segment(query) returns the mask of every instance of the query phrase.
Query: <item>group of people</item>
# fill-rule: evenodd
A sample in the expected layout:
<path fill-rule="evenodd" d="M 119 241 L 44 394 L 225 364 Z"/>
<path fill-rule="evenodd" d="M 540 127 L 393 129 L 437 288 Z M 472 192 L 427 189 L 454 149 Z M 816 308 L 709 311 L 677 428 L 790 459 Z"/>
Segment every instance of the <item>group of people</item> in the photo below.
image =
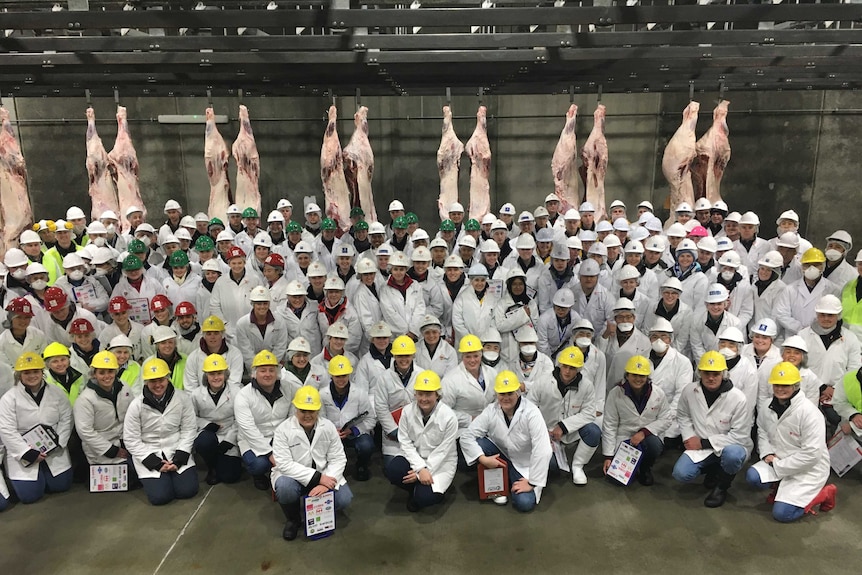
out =
<path fill-rule="evenodd" d="M 337 510 L 350 504 L 346 452 L 356 453 L 349 475 L 358 482 L 370 479 L 373 453 L 382 451 L 384 478 L 406 493 L 410 511 L 441 503 L 458 470 L 507 467 L 508 493 L 492 495 L 493 502 L 529 512 L 538 504 L 550 474 L 569 473 L 576 486 L 589 482 L 585 468 L 600 447 L 604 475 L 623 441 L 642 452 L 634 478 L 643 486 L 653 485 L 653 466 L 664 451 L 679 451 L 672 477 L 686 483 L 705 475 L 706 507 L 721 507 L 736 475 L 746 467 L 745 479 L 756 488 L 772 488 L 773 516 L 784 523 L 836 504 L 826 440 L 835 433 L 862 438 L 862 288 L 862 250 L 850 266 L 851 236 L 837 229 L 817 248 L 799 235 L 799 217 L 791 210 L 780 214 L 774 239 L 762 239 L 757 214 L 729 212 L 725 202 L 680 204 L 664 224 L 647 201 L 630 210 L 618 199 L 604 215 L 588 202 L 564 211 L 553 193 L 536 210 L 518 212 L 510 202 L 480 220 L 468 219 L 457 202 L 432 234 L 397 199 L 389 204 L 390 223 L 366 222 L 361 208 L 353 208 L 348 232 L 311 202 L 303 207 L 304 223 L 294 221 L 291 201 L 280 199 L 263 228 L 256 208 L 231 206 L 225 217 L 185 216 L 174 199 L 165 204 L 166 221 L 158 230 L 145 222 L 140 207 L 126 210 L 127 230 L 112 211 L 87 224 L 83 211 L 73 206 L 60 221 L 39 220 L 4 257 L 0 293 L 0 440 L 5 470 L 17 498 L 25 504 L 70 487 L 75 475 L 92 465 L 127 464 L 132 486 L 140 484 L 153 505 L 197 494 L 196 458 L 205 465 L 207 484 L 239 482 L 245 469 L 258 489 L 272 490 L 286 517 L 283 538 L 295 539 L 302 524 L 301 498 L 333 491 Z M 58 446 L 42 451 L 24 438 L 40 426 Z M 0 511 L 11 503 L 5 479 L 0 482 Z"/>

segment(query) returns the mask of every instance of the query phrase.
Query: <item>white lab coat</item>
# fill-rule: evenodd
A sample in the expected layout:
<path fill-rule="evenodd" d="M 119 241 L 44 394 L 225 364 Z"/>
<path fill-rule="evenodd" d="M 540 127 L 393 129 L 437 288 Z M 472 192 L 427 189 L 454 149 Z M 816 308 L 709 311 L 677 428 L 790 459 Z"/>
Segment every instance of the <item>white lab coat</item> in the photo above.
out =
<path fill-rule="evenodd" d="M 812 323 L 816 317 L 814 310 L 818 301 L 824 296 L 830 294 L 834 295 L 840 299 L 841 295 L 839 287 L 822 277 L 810 292 L 803 279 L 801 279 L 788 286 L 776 302 L 774 310 L 774 318 L 778 324 L 784 328 L 787 337 L 797 334 Z"/>
<path fill-rule="evenodd" d="M 827 351 L 821 338 L 808 325 L 797 334 L 804 339 L 808 345 L 808 367 L 827 385 L 836 387 L 840 385 L 845 374 L 849 372 L 854 372 L 862 366 L 862 353 L 859 340 L 850 329 L 842 325 L 841 332 L 841 338 L 832 343 Z"/>
<path fill-rule="evenodd" d="M 245 362 L 246 369 L 250 371 L 254 356 L 261 351 L 268 350 L 272 352 L 276 359 L 280 362 L 286 361 L 286 354 L 289 341 L 286 323 L 280 316 L 272 313 L 273 321 L 265 325 L 265 334 L 262 336 L 257 324 L 251 322 L 252 312 L 243 316 L 237 320 L 235 329 L 236 343 Z"/>
<path fill-rule="evenodd" d="M 588 299 L 578 283 L 578 289 L 574 290 L 575 300 L 575 304 L 574 309 L 579 313 L 581 317 L 590 321 L 594 329 L 594 335 L 593 340 L 597 342 L 597 339 L 606 328 L 608 322 L 613 322 L 613 310 L 614 302 L 610 293 L 601 285 L 597 285 Z"/>
<path fill-rule="evenodd" d="M 330 385 L 327 385 L 320 390 L 320 394 L 322 406 L 321 414 L 335 425 L 336 429 L 340 430 L 354 419 L 349 427 L 356 427 L 360 434 L 369 434 L 373 433 L 376 421 L 376 416 L 373 410 L 367 391 L 351 381 L 347 400 L 344 405 L 339 408 L 334 402 Z"/>
<path fill-rule="evenodd" d="M 203 431 L 205 427 L 211 423 L 219 425 L 216 435 L 219 442 L 227 442 L 234 445 L 224 454 L 230 456 L 237 457 L 241 455 L 237 446 L 238 440 L 238 428 L 235 418 L 235 401 L 242 389 L 239 385 L 228 382 L 220 395 L 217 403 L 215 403 L 208 386 L 199 385 L 189 392 L 197 419 L 197 434 Z"/>
<path fill-rule="evenodd" d="M 772 468 L 780 480 L 774 501 L 805 508 L 818 494 L 828 480 L 830 473 L 830 458 L 824 435 L 824 419 L 818 408 L 805 398 L 800 392 L 791 398 L 790 405 L 780 418 L 773 409 L 767 407 L 758 413 L 758 440 L 759 452 L 762 456 L 773 454 Z"/>
<path fill-rule="evenodd" d="M 398 427 L 399 454 L 405 457 L 413 471 L 417 473 L 426 468 L 431 474 L 433 479 L 431 486 L 433 492 L 440 494 L 445 493 L 453 481 L 457 466 L 457 457 L 456 440 L 459 430 L 457 417 L 451 408 L 444 403 L 438 401 L 427 422 L 423 422 L 422 412 L 415 402 L 404 407 Z"/>
<path fill-rule="evenodd" d="M 69 322 L 65 328 L 56 322 L 51 315 L 46 313 L 42 315 L 43 323 L 36 326 L 43 331 L 47 342 L 59 342 L 66 346 L 71 348 L 73 341 L 72 337 L 68 331 L 75 319 L 83 318 L 88 320 L 94 328 L 94 333 L 98 334 L 104 329 L 105 324 L 96 318 L 94 314 L 80 307 L 72 307 L 73 315 Z"/>
<path fill-rule="evenodd" d="M 98 335 L 98 339 L 102 350 L 107 350 L 111 340 L 118 335 L 125 335 L 132 341 L 132 348 L 131 352 L 132 358 L 139 361 L 143 359 L 144 355 L 141 340 L 144 325 L 130 320 L 130 331 L 128 334 L 122 333 L 115 323 L 108 324 L 104 328 Z"/>
<path fill-rule="evenodd" d="M 472 465 L 484 454 L 476 440 L 485 437 L 495 444 L 501 453 L 509 459 L 515 468 L 534 488 L 537 504 L 540 500 L 543 488 L 547 482 L 550 461 L 553 454 L 546 424 L 540 410 L 526 398 L 522 397 L 511 420 L 507 426 L 502 409 L 497 402 L 488 405 L 462 434 L 460 443 L 466 462 Z"/>
<path fill-rule="evenodd" d="M 706 297 L 708 286 L 708 281 L 706 275 L 702 272 L 694 272 L 685 277 L 681 282 L 683 291 L 679 299 L 693 309 L 700 309 Z M 665 271 L 665 277 L 660 284 L 666 279 L 674 276 L 671 269 Z"/>
<path fill-rule="evenodd" d="M 382 445 L 382 451 L 384 455 L 398 455 L 400 448 L 399 440 L 390 439 L 389 435 L 398 428 L 391 413 L 413 402 L 415 380 L 421 369 L 414 363 L 412 372 L 406 385 L 402 384 L 399 376 L 395 370 L 394 359 L 392 367 L 384 372 L 373 385 L 374 401 L 374 406 L 377 418 L 383 430 Z"/>
<path fill-rule="evenodd" d="M 198 314 L 198 318 L 206 318 L 211 315 L 210 310 L 211 291 L 209 290 L 201 283 L 198 288 L 194 301 Z"/>
<path fill-rule="evenodd" d="M 271 404 L 253 384 L 248 384 L 236 395 L 234 412 L 238 430 L 238 444 L 241 455 L 250 449 L 255 456 L 265 456 L 272 452 L 272 440 L 275 429 L 292 414 L 292 391 L 281 384 L 281 396 Z"/>
<path fill-rule="evenodd" d="M 193 443 L 197 435 L 196 417 L 192 401 L 184 390 L 174 390 L 174 394 L 163 413 L 143 403 L 143 397 L 136 398 L 131 404 L 127 412 L 123 430 L 124 443 L 132 458 L 139 478 L 158 478 L 160 474 L 159 470 L 149 470 L 142 462 L 152 453 L 170 461 L 179 450 L 189 454 L 188 462 L 178 468 L 177 473 L 181 474 L 196 465 L 192 453 Z"/>
<path fill-rule="evenodd" d="M 182 302 L 188 302 L 194 304 L 197 300 L 198 293 L 201 286 L 201 277 L 190 270 L 189 269 L 182 284 L 177 283 L 173 276 L 169 276 L 162 281 L 162 286 L 169 300 L 176 306 Z M 202 318 L 209 316 L 198 316 Z"/>
<path fill-rule="evenodd" d="M 607 361 L 607 391 L 622 380 L 625 372 L 625 365 L 628 359 L 636 355 L 648 356 L 651 349 L 651 343 L 648 336 L 634 328 L 630 337 L 620 346 L 616 333 L 606 339 L 601 337 L 597 340 L 597 345 L 605 354 Z"/>
<path fill-rule="evenodd" d="M 689 356 L 691 352 L 690 346 L 691 328 L 693 320 L 693 309 L 679 299 L 679 306 L 676 314 L 672 317 L 670 321 L 674 331 L 671 345 L 677 350 L 685 356 Z M 646 322 L 647 329 L 645 333 L 649 331 L 658 316 L 655 312 L 663 302 L 659 302 L 649 310 Z"/>
<path fill-rule="evenodd" d="M 110 298 L 104 286 L 94 276 L 85 276 L 82 281 L 81 288 L 88 289 L 83 286 L 92 286 L 95 297 L 89 303 L 89 311 L 96 313 L 106 312 Z M 78 299 L 75 295 L 75 289 L 71 284 L 67 276 L 62 274 L 55 282 L 53 286 L 63 289 L 70 301 L 78 303 Z"/>
<path fill-rule="evenodd" d="M 365 350 L 370 342 L 371 338 L 369 331 L 373 325 L 374 325 L 383 319 L 381 302 L 368 287 L 361 283 L 357 286 L 353 299 L 348 299 L 360 319 L 359 323 L 362 330 L 362 336 L 359 350 Z"/>
<path fill-rule="evenodd" d="M 614 387 L 607 396 L 602 426 L 602 454 L 606 457 L 612 457 L 620 443 L 629 439 L 641 429 L 646 429 L 653 435 L 659 438 L 671 436 L 668 432 L 672 424 L 673 415 L 669 400 L 662 389 L 653 383 L 650 389 L 650 393 L 643 411 L 639 413 L 632 399 L 626 395 L 622 384 Z"/>
<path fill-rule="evenodd" d="M 743 264 L 749 269 L 758 270 L 758 262 L 766 252 L 770 251 L 769 242 L 759 237 L 755 237 L 754 242 L 748 252 L 739 240 L 733 241 L 733 248 L 739 255 Z"/>
<path fill-rule="evenodd" d="M 753 447 L 751 432 L 753 411 L 748 407 L 745 395 L 741 390 L 732 387 L 720 395 L 711 406 L 707 405 L 700 382 L 696 381 L 686 386 L 681 393 L 677 414 L 682 440 L 697 437 L 708 440 L 715 455 L 720 456 L 724 448 L 730 445 L 739 445 L 744 448 L 748 458 Z"/>
<path fill-rule="evenodd" d="M 820 389 L 822 382 L 815 373 L 808 368 L 804 367 L 799 369 L 801 380 L 800 385 L 801 395 L 804 395 L 814 406 L 819 406 L 820 402 Z M 765 410 L 773 397 L 772 387 L 768 382 L 769 372 L 765 373 L 759 373 L 758 382 L 758 389 L 757 404 L 759 412 Z"/>
<path fill-rule="evenodd" d="M 250 314 L 252 307 L 250 299 L 250 291 L 259 284 L 256 279 L 252 279 L 247 272 L 237 284 L 228 273 L 219 278 L 214 285 L 210 300 L 210 314 L 221 318 L 225 323 L 228 334 L 233 335 L 238 321 L 242 316 Z"/>
<path fill-rule="evenodd" d="M 665 432 L 664 437 L 676 437 L 680 435 L 680 430 L 677 418 L 678 403 L 683 389 L 693 381 L 693 368 L 690 360 L 672 346 L 658 365 L 653 367 L 651 378 L 654 387 L 662 390 L 670 409 L 670 424 Z"/>
<path fill-rule="evenodd" d="M 39 424 L 51 426 L 57 434 L 60 447 L 47 456 L 45 460 L 52 475 L 56 476 L 71 468 L 71 462 L 67 448 L 73 425 L 72 409 L 67 396 L 61 388 L 44 382 L 44 396 L 38 406 L 23 385 L 18 383 L 0 398 L 0 442 L 6 447 L 5 468 L 10 480 L 37 481 L 40 464 L 25 465 L 22 456 L 32 448 L 24 440 L 22 435 Z"/>
<path fill-rule="evenodd" d="M 480 375 L 484 382 L 484 390 L 477 379 L 468 372 L 462 363 L 459 363 L 455 369 L 446 372 L 441 381 L 442 391 L 442 401 L 448 405 L 454 412 L 458 420 L 459 436 L 482 411 L 495 400 L 496 395 L 493 389 L 497 371 L 492 367 L 482 364 L 480 368 Z"/>
<path fill-rule="evenodd" d="M 538 321 L 539 315 L 537 299 L 531 299 L 527 305 L 515 303 L 511 295 L 506 291 L 495 307 L 494 312 L 494 323 L 502 338 L 500 354 L 504 362 L 513 364 L 517 361 L 519 352 L 519 345 L 516 339 L 516 335 L 520 329 L 534 326 L 534 319 Z M 474 333 L 481 338 L 485 332 Z"/>
<path fill-rule="evenodd" d="M 776 311 L 777 303 L 787 289 L 787 285 L 780 280 L 776 280 L 771 283 L 763 292 L 762 294 L 758 294 L 758 288 L 752 283 L 752 295 L 754 307 L 754 311 L 750 327 L 756 327 L 756 324 L 759 320 L 769 318 L 776 320 L 778 331 L 774 341 L 777 346 L 785 339 L 784 328 L 777 320 Z"/>
<path fill-rule="evenodd" d="M 541 352 L 537 352 L 536 356 L 535 363 L 529 373 L 525 373 L 520 360 L 520 355 L 516 356 L 515 360 L 509 364 L 518 377 L 520 381 L 524 386 L 525 391 L 521 394 L 528 398 L 530 391 L 535 382 L 543 381 L 553 376 L 554 364 L 553 360 Z"/>
<path fill-rule="evenodd" d="M 728 376 L 733 384 L 734 388 L 739 389 L 745 394 L 748 407 L 752 412 L 757 407 L 758 401 L 759 378 L 757 369 L 754 363 L 746 357 L 739 355 L 739 362 L 732 368 L 728 369 Z M 752 422 L 755 416 L 752 413 Z"/>
<path fill-rule="evenodd" d="M 362 328 L 359 315 L 350 302 L 348 301 L 341 315 L 337 317 L 336 321 L 345 324 L 348 334 L 345 349 L 356 355 L 358 354 L 362 343 Z M 327 317 L 325 313 L 319 310 L 318 304 L 317 322 L 319 331 L 316 339 L 325 345 L 327 339 L 325 334 L 330 325 Z"/>
<path fill-rule="evenodd" d="M 433 279 L 430 269 L 425 281 L 420 282 L 415 280 L 423 290 L 423 298 L 425 305 L 425 312 L 436 317 L 442 321 L 442 318 L 446 312 L 447 307 L 444 298 L 449 298 L 448 293 L 444 293 L 444 289 L 442 280 Z"/>
<path fill-rule="evenodd" d="M 738 318 L 742 327 L 740 329 L 744 334 L 748 331 L 744 328 L 752 321 L 754 314 L 754 294 L 757 290 L 743 277 L 729 294 L 729 307 L 726 309 Z"/>
<path fill-rule="evenodd" d="M 486 293 L 481 302 L 476 296 L 474 290 L 467 279 L 464 286 L 454 300 L 452 307 L 451 322 L 454 329 L 454 342 L 459 342 L 465 335 L 472 334 L 482 337 L 494 323 L 494 309 L 499 305 L 499 298 Z"/>
<path fill-rule="evenodd" d="M 159 281 L 145 275 L 139 291 L 132 287 L 125 276 L 123 275 L 111 293 L 111 298 L 119 296 L 123 296 L 136 308 L 134 300 L 146 300 L 146 311 L 141 307 L 141 312 L 144 316 L 136 319 L 143 324 L 148 324 L 152 319 L 152 313 L 150 310 L 150 304 L 153 298 L 157 295 L 165 295 L 164 289 Z"/>
<path fill-rule="evenodd" d="M 570 321 L 568 325 L 560 330 L 555 310 L 551 309 L 542 314 L 534 324 L 538 337 L 537 347 L 539 351 L 554 359 L 562 349 L 571 345 L 572 327 L 576 323 L 581 319 L 579 314 L 573 308 L 569 313 Z"/>
<path fill-rule="evenodd" d="M 745 327 L 735 315 L 728 311 L 724 311 L 719 327 L 715 333 L 706 325 L 708 310 L 703 308 L 698 312 L 693 313 L 690 335 L 691 358 L 694 362 L 698 362 L 701 357 L 705 352 L 718 349 L 719 336 L 727 327 L 735 327 L 745 333 Z"/>
<path fill-rule="evenodd" d="M 123 385 L 117 397 L 116 406 L 108 399 L 101 396 L 93 389 L 88 386 L 84 388 L 78 396 L 73 407 L 73 411 L 75 428 L 82 442 L 82 448 L 89 464 L 111 464 L 126 463 L 124 458 L 110 458 L 104 454 L 112 447 L 120 447 L 125 417 L 129 407 L 134 399 L 134 393 L 129 386 Z"/>
<path fill-rule="evenodd" d="M 191 393 L 197 388 L 201 386 L 203 379 L 203 372 L 202 370 L 204 362 L 209 353 L 198 347 L 187 356 L 183 378 L 183 388 Z M 221 355 L 227 360 L 229 374 L 227 380 L 228 384 L 240 385 L 242 380 L 243 370 L 243 355 L 237 346 L 233 345 L 229 345 L 226 353 Z"/>
<path fill-rule="evenodd" d="M 850 281 L 854 280 L 858 275 L 856 268 L 848 263 L 846 259 L 842 259 L 840 264 L 838 264 L 837 268 L 829 274 L 828 279 L 841 289 Z"/>
<path fill-rule="evenodd" d="M 426 309 L 422 287 L 414 281 L 407 289 L 404 295 L 396 289 L 387 285 L 382 286 L 378 291 L 380 298 L 379 304 L 383 319 L 390 327 L 394 337 L 410 333 L 418 336 L 420 332 L 420 326 Z"/>
<path fill-rule="evenodd" d="M 279 477 L 285 476 L 295 480 L 304 486 L 308 486 L 317 473 L 336 479 L 335 491 L 347 483 L 343 476 L 347 458 L 335 424 L 321 416 L 315 425 L 313 438 L 310 442 L 307 435 L 295 416 L 291 416 L 277 427 L 274 432 L 272 451 L 276 463 L 271 472 L 271 483 L 274 489 Z"/>
<path fill-rule="evenodd" d="M 576 386 L 566 388 L 565 395 L 561 395 L 556 378 L 552 376 L 541 381 L 537 381 L 532 387 L 529 398 L 539 409 L 544 419 L 547 430 L 551 431 L 559 424 L 565 427 L 566 432 L 562 437 L 562 442 L 568 444 L 580 440 L 578 432 L 581 428 L 590 423 L 594 423 L 596 418 L 596 390 L 591 382 L 581 377 Z"/>
<path fill-rule="evenodd" d="M 281 315 L 285 322 L 287 328 L 288 342 L 298 337 L 304 337 L 310 344 L 312 356 L 321 352 L 323 346 L 317 321 L 317 303 L 308 299 L 298 317 L 290 307 L 283 307 L 284 311 Z"/>
<path fill-rule="evenodd" d="M 44 349 L 48 344 L 45 333 L 40 329 L 32 325 L 27 328 L 23 344 L 18 342 L 13 336 L 11 329 L 7 329 L 0 333 L 0 362 L 4 363 L 8 365 L 13 365 L 19 356 L 25 352 L 33 352 L 41 356 Z"/>
<path fill-rule="evenodd" d="M 436 349 L 433 358 L 430 354 L 424 340 L 420 339 L 416 344 L 417 351 L 416 356 L 416 362 L 442 376 L 458 366 L 458 356 L 456 351 L 446 340 L 441 337 Z"/>
<path fill-rule="evenodd" d="M 307 380 L 308 384 L 313 386 L 320 390 L 327 386 L 331 378 L 328 370 L 330 360 L 325 359 L 324 354 L 326 352 L 321 352 L 310 359 L 311 366 Z M 350 361 L 351 365 L 358 365 L 358 360 L 354 354 L 346 350 L 342 354 Z"/>
<path fill-rule="evenodd" d="M 387 369 L 391 368 L 391 358 L 388 366 L 386 366 L 371 355 L 369 350 L 361 358 L 357 366 L 351 379 L 352 383 L 362 387 L 368 393 L 373 405 L 374 399 L 374 387 L 378 379 Z"/>

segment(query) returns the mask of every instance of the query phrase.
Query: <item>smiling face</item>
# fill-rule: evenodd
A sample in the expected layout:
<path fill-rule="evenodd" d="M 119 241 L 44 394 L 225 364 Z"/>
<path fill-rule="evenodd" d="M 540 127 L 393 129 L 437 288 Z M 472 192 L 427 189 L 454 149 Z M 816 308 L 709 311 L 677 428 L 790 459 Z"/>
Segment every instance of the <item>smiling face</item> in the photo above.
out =
<path fill-rule="evenodd" d="M 171 338 L 164 341 L 155 344 L 159 354 L 163 357 L 170 357 L 175 352 L 176 348 L 176 338 Z"/>
<path fill-rule="evenodd" d="M 427 415 L 434 409 L 439 399 L 438 392 L 434 391 L 422 391 L 418 390 L 413 392 L 418 406 L 423 413 Z"/>
<path fill-rule="evenodd" d="M 514 392 L 501 393 L 497 393 L 496 395 L 498 403 L 504 412 L 511 412 L 514 408 L 518 400 L 519 396 L 519 392 L 513 391 Z"/>
<path fill-rule="evenodd" d="M 828 330 L 833 330 L 837 324 L 837 323 L 840 318 L 840 316 L 836 314 L 832 314 L 820 313 L 816 313 L 817 322 L 821 328 Z"/>
<path fill-rule="evenodd" d="M 170 381 L 168 377 L 164 377 L 160 378 L 152 379 L 146 381 L 146 385 L 150 392 L 157 398 L 161 398 L 164 394 Z"/>
<path fill-rule="evenodd" d="M 316 425 L 319 415 L 319 411 L 315 410 L 306 410 L 296 409 L 296 416 L 297 420 L 303 429 L 307 431 L 311 429 Z"/>
<path fill-rule="evenodd" d="M 412 364 L 414 359 L 414 355 L 399 355 L 394 357 L 394 362 L 398 370 L 403 372 L 410 368 Z"/>
<path fill-rule="evenodd" d="M 793 385 L 771 385 L 774 397 L 780 401 L 784 402 L 790 399 L 793 395 L 799 388 L 799 384 Z"/>
<path fill-rule="evenodd" d="M 467 371 L 473 373 L 480 367 L 482 358 L 482 352 L 478 351 L 474 352 L 468 352 L 463 355 L 462 359 L 464 366 L 467 370 Z"/>
<path fill-rule="evenodd" d="M 70 365 L 70 356 L 56 356 L 55 357 L 49 358 L 46 363 L 49 369 L 54 372 L 61 375 L 65 375 Z"/>
<path fill-rule="evenodd" d="M 116 378 L 117 371 L 112 369 L 94 369 L 94 379 L 99 387 L 105 390 L 109 390 L 111 389 Z"/>
<path fill-rule="evenodd" d="M 803 362 L 805 353 L 801 350 L 796 348 L 790 347 L 782 347 L 782 360 L 792 364 L 796 367 L 799 368 Z"/>
<path fill-rule="evenodd" d="M 109 349 L 116 357 L 119 365 L 121 366 L 125 365 L 128 361 L 131 355 L 131 348 L 127 347 L 116 347 Z"/>
<path fill-rule="evenodd" d="M 300 370 L 304 369 L 309 362 L 309 354 L 304 352 L 294 352 L 293 356 L 291 359 L 291 364 L 295 367 Z"/>
<path fill-rule="evenodd" d="M 333 384 L 338 391 L 342 393 L 347 387 L 349 383 L 349 375 L 334 375 L 331 376 Z"/>
<path fill-rule="evenodd" d="M 427 326 L 422 331 L 422 335 L 424 340 L 426 344 L 433 347 L 438 344 L 441 338 L 441 332 L 438 326 Z"/>

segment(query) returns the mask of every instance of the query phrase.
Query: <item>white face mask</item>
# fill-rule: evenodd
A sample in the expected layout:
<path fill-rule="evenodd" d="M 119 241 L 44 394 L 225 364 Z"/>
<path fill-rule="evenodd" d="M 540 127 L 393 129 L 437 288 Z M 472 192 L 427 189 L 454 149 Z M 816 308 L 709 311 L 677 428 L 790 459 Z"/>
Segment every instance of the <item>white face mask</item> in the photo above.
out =
<path fill-rule="evenodd" d="M 725 271 L 721 272 L 721 277 L 726 281 L 731 281 L 733 278 L 736 272 L 734 271 Z"/>
<path fill-rule="evenodd" d="M 810 266 L 804 270 L 804 277 L 809 280 L 817 280 L 822 274 L 821 270 L 814 266 Z"/>
<path fill-rule="evenodd" d="M 828 261 L 833 262 L 840 260 L 844 256 L 839 250 L 833 249 L 829 249 L 825 251 L 825 255 Z"/>
<path fill-rule="evenodd" d="M 660 339 L 658 339 L 650 343 L 653 350 L 659 355 L 663 354 L 667 351 L 669 347 L 667 343 Z"/>
<path fill-rule="evenodd" d="M 70 280 L 75 281 L 80 281 L 84 276 L 84 272 L 81 270 L 74 270 L 67 273 Z"/>
<path fill-rule="evenodd" d="M 622 322 L 617 324 L 617 329 L 622 332 L 625 333 L 631 332 L 634 328 L 634 324 L 626 322 Z"/>
<path fill-rule="evenodd" d="M 11 276 L 15 279 L 21 281 L 19 280 L 23 280 L 26 276 L 26 270 L 24 269 L 18 269 L 11 272 Z"/>
<path fill-rule="evenodd" d="M 140 240 L 146 247 L 150 247 L 151 243 L 151 238 L 150 240 L 149 236 L 144 236 L 140 238 Z"/>
<path fill-rule="evenodd" d="M 113 237 L 116 233 L 116 227 L 113 225 L 115 224 L 111 224 L 106 227 L 107 232 L 110 237 Z"/>
<path fill-rule="evenodd" d="M 527 344 L 520 347 L 520 351 L 521 355 L 526 357 L 530 357 L 536 353 L 537 349 L 536 345 L 531 344 Z"/>
<path fill-rule="evenodd" d="M 726 358 L 724 359 L 730 360 L 735 359 L 733 358 L 737 357 L 738 353 L 732 349 L 728 348 L 723 348 L 719 350 L 720 354 Z"/>
<path fill-rule="evenodd" d="M 483 358 L 489 362 L 493 362 L 499 359 L 499 353 L 495 351 L 484 351 L 483 354 Z"/>
<path fill-rule="evenodd" d="M 98 247 L 104 247 L 106 243 L 106 238 L 100 236 L 92 239 L 92 242 Z"/>
<path fill-rule="evenodd" d="M 35 290 L 39 291 L 44 290 L 47 286 L 47 282 L 44 280 L 38 280 L 31 283 L 31 287 Z"/>
<path fill-rule="evenodd" d="M 577 347 L 585 349 L 590 347 L 591 343 L 591 339 L 586 337 L 578 337 L 580 338 L 576 338 L 575 343 Z"/>
<path fill-rule="evenodd" d="M 108 271 L 102 268 L 96 268 L 94 272 L 94 276 L 97 277 L 103 277 L 107 275 Z"/>

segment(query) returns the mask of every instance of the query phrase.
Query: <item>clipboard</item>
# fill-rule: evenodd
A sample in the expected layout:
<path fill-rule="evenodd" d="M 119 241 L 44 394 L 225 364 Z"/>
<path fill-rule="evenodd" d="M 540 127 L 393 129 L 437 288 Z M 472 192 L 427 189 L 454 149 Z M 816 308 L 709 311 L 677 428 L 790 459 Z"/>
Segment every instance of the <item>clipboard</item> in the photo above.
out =
<path fill-rule="evenodd" d="M 73 286 L 72 289 L 73 295 L 76 301 L 84 306 L 91 305 L 96 298 L 96 292 L 93 285 L 85 282 L 80 286 Z"/>
<path fill-rule="evenodd" d="M 484 500 L 498 496 L 509 494 L 508 467 L 488 468 L 481 464 L 477 465 L 479 486 L 479 495 L 480 499 Z"/>
<path fill-rule="evenodd" d="M 117 492 L 123 492 L 128 491 L 129 484 L 128 479 L 128 464 L 114 464 L 98 465 L 89 465 L 90 477 L 90 485 L 89 489 L 90 493 Z"/>
<path fill-rule="evenodd" d="M 306 496 L 303 501 L 305 513 L 306 535 L 309 539 L 315 540 L 331 536 L 335 529 L 335 514 L 334 491 L 330 490 L 317 497 Z"/>
<path fill-rule="evenodd" d="M 149 300 L 146 298 L 127 298 L 128 303 L 130 304 L 132 308 L 129 313 L 129 319 L 145 325 L 150 323 L 152 318 L 149 309 Z"/>
<path fill-rule="evenodd" d="M 629 440 L 620 443 L 615 453 L 607 472 L 607 476 L 625 486 L 629 485 L 637 470 L 643 452 L 630 444 Z"/>
<path fill-rule="evenodd" d="M 403 407 L 401 407 L 397 409 L 390 412 L 396 425 L 399 425 L 403 409 Z"/>
<path fill-rule="evenodd" d="M 47 456 L 55 450 L 59 448 L 59 438 L 57 433 L 50 426 L 46 426 L 39 424 L 22 434 L 22 437 L 31 449 L 37 450 L 43 455 Z"/>
<path fill-rule="evenodd" d="M 862 448 L 853 437 L 844 433 L 839 431 L 827 442 L 830 459 L 830 465 L 838 476 L 842 477 L 862 460 Z"/>
<path fill-rule="evenodd" d="M 772 466 L 771 466 L 762 460 L 753 464 L 751 467 L 759 475 L 761 483 L 765 484 L 778 482 L 780 479 L 775 472 Z"/>
<path fill-rule="evenodd" d="M 363 418 L 368 415 L 369 412 L 367 410 L 348 420 L 342 427 L 341 425 L 340 431 L 345 431 L 351 428 L 355 423 L 359 421 Z M 399 421 L 400 419 L 400 411 L 399 413 Z M 398 423 L 397 419 L 395 423 Z"/>

